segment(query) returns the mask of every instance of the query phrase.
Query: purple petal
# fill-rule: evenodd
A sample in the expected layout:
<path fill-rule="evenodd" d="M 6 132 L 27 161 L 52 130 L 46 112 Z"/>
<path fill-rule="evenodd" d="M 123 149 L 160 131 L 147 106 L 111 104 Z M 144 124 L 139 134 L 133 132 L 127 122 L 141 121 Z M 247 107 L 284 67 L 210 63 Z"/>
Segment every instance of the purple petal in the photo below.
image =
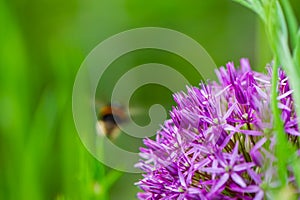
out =
<path fill-rule="evenodd" d="M 251 169 L 247 169 L 247 171 L 250 176 L 255 182 L 257 185 L 261 184 L 262 180 L 261 181 L 260 175 L 259 175 Z"/>
<path fill-rule="evenodd" d="M 224 140 L 221 146 L 220 145 L 220 149 L 224 149 L 225 147 L 231 139 L 232 137 L 235 133 L 236 132 L 231 132 Z"/>
<path fill-rule="evenodd" d="M 178 169 L 178 174 L 181 185 L 185 188 L 187 187 L 184 177 L 181 171 L 179 170 Z"/>
<path fill-rule="evenodd" d="M 281 100 L 281 99 L 285 98 L 293 93 L 293 90 L 291 90 L 277 97 L 277 100 Z"/>
<path fill-rule="evenodd" d="M 259 191 L 256 195 L 253 200 L 262 200 L 264 197 L 264 192 L 263 191 Z"/>
<path fill-rule="evenodd" d="M 207 165 L 211 162 L 211 159 L 207 158 L 204 159 L 199 162 L 195 164 L 194 165 L 194 169 L 198 169 L 197 170 L 202 168 Z"/>
<path fill-rule="evenodd" d="M 258 151 L 251 151 L 250 154 L 252 160 L 256 165 L 261 167 L 263 164 L 263 158 L 262 154 Z"/>
<path fill-rule="evenodd" d="M 151 200 L 152 196 L 152 194 L 150 193 L 140 193 L 140 191 L 137 195 L 138 199 L 143 200 Z"/>
<path fill-rule="evenodd" d="M 224 121 L 225 120 L 229 117 L 236 107 L 237 103 L 235 103 L 232 105 L 231 106 L 228 110 L 223 117 Z"/>
<path fill-rule="evenodd" d="M 237 186 L 234 185 L 230 187 L 233 191 L 235 191 L 243 193 L 255 193 L 260 191 L 260 187 L 255 185 L 251 185 L 246 187 L 241 188 Z"/>
<path fill-rule="evenodd" d="M 238 172 L 243 171 L 252 167 L 256 165 L 253 163 L 243 163 L 241 164 L 236 165 L 233 167 L 233 171 Z"/>
<path fill-rule="evenodd" d="M 212 194 L 216 192 L 218 190 L 226 183 L 229 178 L 229 174 L 228 173 L 224 173 L 226 174 L 223 174 L 219 180 L 216 185 L 215 184 L 210 192 L 210 194 Z"/>
<path fill-rule="evenodd" d="M 260 88 L 258 86 L 254 85 L 255 88 L 259 95 L 265 99 L 268 99 L 268 97 L 266 93 Z"/>
<path fill-rule="evenodd" d="M 216 168 L 218 167 L 214 168 L 204 168 L 200 171 L 204 171 L 204 172 L 216 174 L 217 173 L 224 173 L 225 171 L 225 169 L 221 168 Z"/>
<path fill-rule="evenodd" d="M 242 187 L 246 187 L 246 184 L 242 178 L 236 173 L 232 173 L 231 176 L 231 177 L 235 183 L 236 183 Z"/>
<path fill-rule="evenodd" d="M 230 161 L 230 166 L 233 166 L 236 161 L 238 157 L 238 149 L 239 145 L 238 141 L 237 141 L 233 150 L 232 155 Z"/>
<path fill-rule="evenodd" d="M 258 136 L 260 136 L 264 134 L 260 131 L 252 130 L 241 130 L 239 131 L 247 135 Z"/>
<path fill-rule="evenodd" d="M 213 159 L 212 166 L 213 168 L 217 168 L 218 162 L 216 159 L 214 161 Z M 216 176 L 216 174 L 212 174 L 212 180 L 214 180 Z M 300 155 L 300 152 L 299 153 Z"/>
<path fill-rule="evenodd" d="M 280 102 L 278 102 L 278 108 L 282 110 L 285 110 L 290 112 L 291 110 L 292 109 L 288 106 Z"/>
<path fill-rule="evenodd" d="M 257 142 L 256 143 L 254 147 L 253 146 L 252 151 L 255 151 L 262 147 L 262 146 L 267 140 L 268 139 L 264 137 L 262 138 Z"/>
<path fill-rule="evenodd" d="M 245 73 L 249 71 L 251 71 L 251 69 L 250 64 L 248 59 L 244 58 L 243 57 L 240 61 L 241 69 L 243 73 Z"/>
<path fill-rule="evenodd" d="M 292 135 L 296 136 L 300 136 L 300 132 L 295 130 L 296 129 L 290 128 L 289 129 L 285 129 L 286 132 Z"/>

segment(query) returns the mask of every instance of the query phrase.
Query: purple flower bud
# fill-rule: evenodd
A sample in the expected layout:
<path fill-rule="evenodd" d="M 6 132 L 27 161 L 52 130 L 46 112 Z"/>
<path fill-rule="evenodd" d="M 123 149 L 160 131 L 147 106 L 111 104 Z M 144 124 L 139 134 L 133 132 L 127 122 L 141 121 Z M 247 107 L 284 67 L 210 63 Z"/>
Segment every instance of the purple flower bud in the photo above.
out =
<path fill-rule="evenodd" d="M 216 71 L 219 82 L 211 82 L 206 85 L 201 83 L 199 87 L 189 87 L 186 94 L 182 92 L 173 95 L 177 105 L 170 113 L 171 119 L 167 120 L 158 132 L 155 140 L 144 139 L 145 148 L 141 148 L 141 155 L 143 159 L 136 166 L 145 171 L 144 178 L 136 184 L 144 191 L 136 196 L 140 199 L 250 199 L 263 199 L 270 194 L 266 190 L 266 185 L 270 188 L 277 187 L 279 182 L 273 162 L 277 162 L 274 153 L 274 146 L 276 139 L 274 132 L 270 101 L 272 67 L 267 68 L 269 74 L 262 74 L 251 70 L 250 64 L 247 59 L 241 59 L 239 68 L 235 69 L 232 62 Z M 300 134 L 293 102 L 293 92 L 289 86 L 288 79 L 283 71 L 279 68 L 278 90 L 278 107 L 281 111 L 281 116 L 287 136 L 292 145 L 299 147 L 298 140 Z M 295 184 L 295 177 L 290 173 L 289 184 Z"/>

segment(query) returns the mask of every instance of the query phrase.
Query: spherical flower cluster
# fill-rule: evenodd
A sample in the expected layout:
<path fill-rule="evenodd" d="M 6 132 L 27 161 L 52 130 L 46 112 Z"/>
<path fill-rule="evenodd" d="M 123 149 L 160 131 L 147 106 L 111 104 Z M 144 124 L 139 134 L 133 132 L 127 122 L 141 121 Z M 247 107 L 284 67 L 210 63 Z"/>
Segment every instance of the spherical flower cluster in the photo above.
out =
<path fill-rule="evenodd" d="M 177 105 L 170 113 L 171 119 L 167 120 L 157 133 L 155 140 L 145 139 L 144 143 L 147 147 L 140 150 L 142 159 L 136 166 L 145 172 L 144 177 L 136 184 L 144 191 L 138 194 L 138 199 L 258 199 L 268 197 L 270 188 L 276 188 L 279 184 L 275 165 L 278 161 L 274 155 L 274 147 L 276 143 L 276 132 L 273 128 L 273 116 L 271 110 L 271 66 L 267 67 L 269 73 L 265 74 L 252 71 L 248 59 L 241 59 L 239 69 L 235 69 L 234 64 L 230 62 L 226 66 L 226 68 L 222 67 L 216 71 L 219 81 L 206 84 L 200 84 L 200 87 L 189 87 L 186 93 L 181 92 L 174 95 L 174 99 Z M 288 80 L 283 71 L 279 69 L 278 92 L 278 106 L 281 112 L 281 117 L 288 140 L 293 145 L 299 149 L 299 131 L 295 111 L 293 106 L 292 91 L 289 86 Z M 291 172 L 289 179 L 292 185 L 294 181 L 293 174 Z"/>

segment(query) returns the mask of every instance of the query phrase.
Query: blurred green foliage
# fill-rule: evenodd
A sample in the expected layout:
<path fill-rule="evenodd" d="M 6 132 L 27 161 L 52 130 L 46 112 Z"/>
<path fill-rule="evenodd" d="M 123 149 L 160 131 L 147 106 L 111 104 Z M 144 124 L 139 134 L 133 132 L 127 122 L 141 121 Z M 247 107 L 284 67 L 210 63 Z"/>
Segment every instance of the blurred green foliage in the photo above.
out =
<path fill-rule="evenodd" d="M 141 175 L 137 174 L 122 174 L 104 166 L 92 157 L 83 146 L 78 137 L 73 120 L 71 102 L 73 81 L 82 61 L 97 44 L 112 35 L 128 29 L 146 26 L 156 26 L 174 29 L 190 36 L 199 42 L 210 54 L 218 66 L 223 65 L 228 61 L 232 60 L 236 62 L 242 57 L 250 58 L 253 66 L 257 68 L 271 59 L 258 19 L 248 10 L 228 0 L 193 0 L 189 1 L 171 0 L 159 1 L 117 0 L 113 1 L 95 0 L 62 1 L 32 0 L 23 1 L 19 0 L 0 0 L 0 67 L 0 103 L 1 107 L 0 128 L 0 199 L 134 199 L 138 189 L 133 185 Z M 144 52 L 135 52 L 116 61 L 116 65 L 124 65 L 126 70 L 139 64 L 150 62 L 165 62 L 171 66 L 184 64 L 182 60 L 166 53 L 145 50 Z M 144 91 L 138 91 L 134 98 L 143 106 L 147 107 L 153 103 L 164 102 L 169 109 L 173 103 L 170 92 L 157 86 L 150 89 L 145 86 Z M 110 90 L 121 75 L 113 66 L 99 83 L 108 87 L 104 93 Z M 189 79 L 193 85 L 197 85 L 199 81 L 197 77 L 193 77 L 193 69 L 188 67 L 182 71 Z M 130 148 L 131 144 L 124 139 L 122 144 Z M 149 90 L 156 91 L 154 96 L 149 95 Z M 112 72 L 118 75 L 112 77 Z M 142 141 L 136 141 L 140 145 Z"/>

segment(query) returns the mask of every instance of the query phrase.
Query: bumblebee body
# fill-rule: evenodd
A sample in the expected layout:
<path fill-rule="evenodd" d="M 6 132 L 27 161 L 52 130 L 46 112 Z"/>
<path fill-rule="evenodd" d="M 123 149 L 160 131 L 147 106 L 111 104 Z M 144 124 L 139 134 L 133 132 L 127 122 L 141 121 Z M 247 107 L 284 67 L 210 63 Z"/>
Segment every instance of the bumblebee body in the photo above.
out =
<path fill-rule="evenodd" d="M 112 140 L 116 139 L 120 133 L 120 129 L 118 125 L 119 124 L 126 122 L 128 119 L 126 112 L 125 112 L 123 107 L 116 105 L 106 105 L 99 110 L 98 118 L 97 131 L 99 135 L 102 135 L 107 137 Z"/>

